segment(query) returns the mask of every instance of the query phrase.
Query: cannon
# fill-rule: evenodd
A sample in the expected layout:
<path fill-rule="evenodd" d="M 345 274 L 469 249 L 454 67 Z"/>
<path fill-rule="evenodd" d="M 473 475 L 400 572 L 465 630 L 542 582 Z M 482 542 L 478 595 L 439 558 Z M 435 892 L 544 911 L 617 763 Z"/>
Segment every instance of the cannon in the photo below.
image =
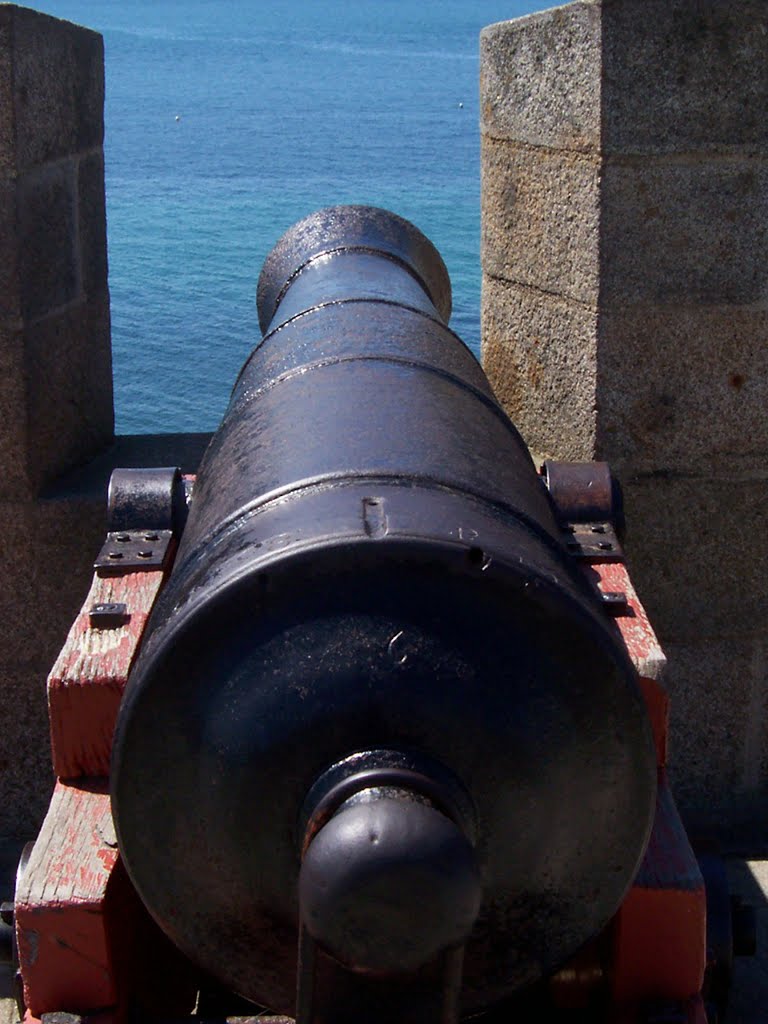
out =
<path fill-rule="evenodd" d="M 542 474 L 495 397 L 475 357 L 449 328 L 451 286 L 440 254 L 414 226 L 391 213 L 367 207 L 329 207 L 288 230 L 268 256 L 257 287 L 262 339 L 242 367 L 224 418 L 193 481 L 176 470 L 116 471 L 110 490 L 110 530 L 96 564 L 95 586 L 49 682 L 52 746 L 59 783 L 40 838 L 20 879 L 14 911 L 27 1013 L 110 1011 L 117 1020 L 150 990 L 136 965 L 151 947 L 174 1014 L 216 991 L 213 1013 L 227 1016 L 233 999 L 316 1024 L 361 1020 L 452 1023 L 514 1001 L 543 998 L 549 1008 L 601 1004 L 640 1019 L 654 1000 L 682 1006 L 680 1020 L 704 1022 L 704 885 L 665 781 L 666 697 L 657 676 L 664 660 L 623 565 L 617 489 L 604 465 L 545 464 Z M 56 948 L 84 945 L 68 933 L 50 875 L 61 871 L 63 841 L 72 873 L 88 877 L 68 890 L 73 908 L 90 907 L 86 957 L 101 968 L 92 990 L 55 962 Z M 92 661 L 120 649 L 107 687 Z M 92 868 L 72 864 L 72 829 L 86 837 L 80 847 Z M 665 944 L 684 943 L 675 963 L 653 966 Z"/>

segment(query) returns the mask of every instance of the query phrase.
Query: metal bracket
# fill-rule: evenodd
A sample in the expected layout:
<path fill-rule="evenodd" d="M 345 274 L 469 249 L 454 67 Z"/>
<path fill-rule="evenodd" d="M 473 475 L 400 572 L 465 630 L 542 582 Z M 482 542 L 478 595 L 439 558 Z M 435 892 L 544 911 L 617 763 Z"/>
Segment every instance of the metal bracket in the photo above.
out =
<path fill-rule="evenodd" d="M 610 522 L 571 522 L 564 525 L 565 543 L 566 548 L 573 557 L 597 563 L 624 562 L 624 553 L 613 526 Z"/>
<path fill-rule="evenodd" d="M 99 576 L 112 576 L 130 572 L 165 569 L 173 534 L 171 530 L 135 530 L 133 531 L 110 531 L 94 564 L 95 569 Z"/>
<path fill-rule="evenodd" d="M 162 468 L 114 469 L 110 480 L 108 498 L 108 533 L 93 567 L 99 576 L 114 576 L 132 572 L 165 569 L 169 560 L 172 539 L 183 531 L 187 510 L 187 491 L 179 469 L 175 466 Z M 99 624 L 104 628 L 111 628 L 101 616 Z"/>
<path fill-rule="evenodd" d="M 619 536 L 623 536 L 624 524 L 622 491 L 618 480 L 613 476 L 607 463 L 598 461 L 583 463 L 572 463 L 547 460 L 541 465 L 541 475 L 552 501 L 557 519 L 564 529 L 575 523 L 586 524 L 609 522 Z"/>
<path fill-rule="evenodd" d="M 186 520 L 187 506 L 185 487 L 180 471 L 177 467 L 151 467 L 139 469 L 116 468 L 111 475 L 108 493 L 108 529 L 112 531 L 128 531 L 142 529 L 155 531 L 170 530 L 176 533 L 182 531 Z"/>

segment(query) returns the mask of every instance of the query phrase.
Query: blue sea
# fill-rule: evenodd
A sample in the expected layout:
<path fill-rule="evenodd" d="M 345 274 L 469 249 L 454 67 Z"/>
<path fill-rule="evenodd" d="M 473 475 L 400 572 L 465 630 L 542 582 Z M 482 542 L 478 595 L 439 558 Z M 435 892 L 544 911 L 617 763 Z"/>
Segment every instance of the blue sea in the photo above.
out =
<path fill-rule="evenodd" d="M 38 9 L 99 30 L 105 38 L 106 73 L 105 152 L 116 418 L 118 433 L 214 430 L 224 410 L 238 369 L 259 338 L 254 289 L 265 255 L 287 227 L 316 208 L 339 203 L 364 203 L 387 207 L 414 222 L 440 249 L 453 281 L 454 307 L 451 325 L 477 352 L 479 347 L 479 159 L 478 36 L 481 27 L 549 5 L 533 0 L 271 0 L 39 0 Z"/>

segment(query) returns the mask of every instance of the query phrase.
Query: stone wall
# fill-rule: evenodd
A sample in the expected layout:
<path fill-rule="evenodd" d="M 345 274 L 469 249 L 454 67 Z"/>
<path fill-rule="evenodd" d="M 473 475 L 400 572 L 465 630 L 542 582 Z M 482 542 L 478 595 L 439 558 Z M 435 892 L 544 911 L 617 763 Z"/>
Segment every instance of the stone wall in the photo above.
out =
<path fill-rule="evenodd" d="M 201 435 L 114 439 L 103 153 L 103 44 L 98 33 L 13 5 L 0 5 L 0 565 L 3 574 L 0 595 L 0 852 L 18 847 L 13 838 L 36 834 L 52 789 L 45 680 L 90 584 L 92 561 L 104 538 L 107 480 L 113 466 L 176 465 L 192 472 L 208 437 Z"/>
<path fill-rule="evenodd" d="M 103 47 L 100 35 L 23 8 L 3 4 L 0 9 L 0 325 L 3 361 L 0 472 L 3 500 L 24 500 L 36 495 L 65 469 L 111 441 L 113 429 L 103 154 Z"/>
<path fill-rule="evenodd" d="M 534 452 L 554 458 L 609 460 L 625 486 L 630 566 L 669 656 L 669 685 L 673 701 L 673 766 L 677 795 L 689 819 L 722 826 L 757 823 L 768 792 L 768 666 L 763 615 L 768 608 L 768 172 L 768 7 L 754 0 L 589 0 L 485 29 L 481 44 L 482 167 L 483 359 L 492 383 Z"/>
<path fill-rule="evenodd" d="M 103 160 L 103 47 L 100 35 L 23 8 L 0 5 L 0 518 L 0 563 L 4 567 L 0 600 L 0 703 L 4 713 L 0 736 L 0 771 L 3 781 L 0 805 L 0 835 L 34 832 L 44 810 L 51 783 L 46 721 L 45 676 L 67 627 L 71 609 L 81 598 L 87 569 L 82 552 L 93 549 L 102 528 L 96 508 L 74 501 L 57 500 L 49 488 L 60 475 L 112 443 L 113 417 Z"/>

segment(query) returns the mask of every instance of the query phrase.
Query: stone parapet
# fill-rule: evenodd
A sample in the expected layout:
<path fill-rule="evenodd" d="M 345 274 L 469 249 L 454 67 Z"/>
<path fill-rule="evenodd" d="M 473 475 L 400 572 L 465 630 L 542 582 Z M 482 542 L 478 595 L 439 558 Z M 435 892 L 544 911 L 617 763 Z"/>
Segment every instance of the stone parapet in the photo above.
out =
<path fill-rule="evenodd" d="M 103 41 L 99 33 L 14 4 L 2 4 L 0 11 L 0 174 L 20 175 L 37 167 L 101 147 L 103 139 L 104 76 L 103 69 Z"/>
<path fill-rule="evenodd" d="M 544 149 L 599 153 L 602 128 L 601 102 L 601 37 L 602 9 L 590 0 L 490 26 L 483 30 L 480 40 L 481 106 L 481 130 L 484 142 L 489 139 L 504 140 Z"/>
<path fill-rule="evenodd" d="M 643 306 L 618 302 L 600 308 L 597 343 L 602 357 L 597 363 L 597 447 L 607 458 L 635 473 L 742 479 L 762 480 L 768 448 L 768 307 L 750 304 L 719 305 L 674 304 Z"/>
<path fill-rule="evenodd" d="M 51 781 L 44 679 L 87 588 L 91 553 L 98 549 L 104 529 L 104 490 L 92 494 L 82 487 L 65 490 L 58 481 L 81 468 L 95 454 L 113 451 L 113 407 L 103 162 L 104 45 L 97 33 L 14 5 L 0 4 L 0 523 L 0 559 L 3 581 L 0 591 L 0 698 L 4 723 L 0 735 L 0 836 L 33 834 L 38 827 L 48 799 Z"/>
<path fill-rule="evenodd" d="M 484 266 L 489 277 L 529 286 L 583 303 L 591 302 L 598 286 L 600 267 L 597 248 L 591 243 L 599 229 L 600 206 L 599 202 L 601 165 L 596 156 L 517 144 L 509 141 L 486 138 L 483 144 L 482 182 L 483 208 L 483 251 L 487 254 Z"/>
<path fill-rule="evenodd" d="M 768 669 L 762 651 L 761 610 L 768 608 L 768 545 L 764 540 L 768 474 L 768 123 L 763 115 L 768 97 L 768 7 L 752 0 L 723 4 L 695 0 L 587 0 L 485 29 L 481 39 L 483 361 L 498 395 L 533 450 L 546 457 L 608 460 L 625 485 L 631 570 L 670 657 L 669 682 L 673 699 L 673 768 L 688 817 L 724 826 L 744 822 L 768 795 L 768 764 L 760 751 L 768 746 Z"/>
<path fill-rule="evenodd" d="M 0 731 L 0 836 L 34 836 L 44 815 L 53 783 L 48 735 L 46 677 L 87 589 L 89 564 L 84 552 L 97 550 L 104 531 L 104 502 L 52 498 L 43 502 L 3 502 L 0 507 L 3 525 L 0 538 L 0 562 L 3 568 L 4 585 L 0 591 L 0 700 L 3 710 L 3 727 Z"/>
<path fill-rule="evenodd" d="M 98 33 L 17 6 L 0 4 L 0 359 L 5 372 L 0 377 L 0 406 L 3 420 L 0 435 L 0 501 L 31 500 L 57 476 L 109 444 L 113 436 L 113 419 L 103 162 L 103 43 Z"/>
<path fill-rule="evenodd" d="M 597 312 L 594 306 L 557 295 L 549 294 L 532 286 L 523 286 L 486 274 L 483 281 L 483 338 L 499 339 L 483 346 L 483 365 L 499 400 L 524 434 L 523 419 L 530 435 L 534 424 L 542 424 L 535 440 L 546 442 L 541 450 L 556 452 L 558 458 L 577 461 L 585 457 L 584 452 L 595 450 L 598 424 L 594 399 L 597 386 Z M 552 408 L 560 410 L 551 439 L 546 432 L 552 424 Z M 562 345 L 548 344 L 550 338 L 562 338 Z"/>

